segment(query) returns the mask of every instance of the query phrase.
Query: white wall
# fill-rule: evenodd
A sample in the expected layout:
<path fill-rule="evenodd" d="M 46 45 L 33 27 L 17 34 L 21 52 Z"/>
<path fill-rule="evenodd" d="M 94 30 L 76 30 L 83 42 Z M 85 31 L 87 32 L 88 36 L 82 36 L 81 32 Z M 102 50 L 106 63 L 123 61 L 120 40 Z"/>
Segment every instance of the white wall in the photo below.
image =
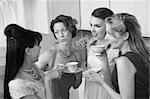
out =
<path fill-rule="evenodd" d="M 116 13 L 121 12 L 127 12 L 135 15 L 139 21 L 140 24 L 142 28 L 143 36 L 149 36 L 150 38 L 150 28 L 149 30 L 150 24 L 150 0 L 12 0 L 16 2 L 14 2 L 10 1 L 8 4 L 7 0 L 3 0 L 3 4 L 1 0 L 0 0 L 0 65 L 2 63 L 1 60 L 5 60 L 1 58 L 1 57 L 5 57 L 5 52 L 7 52 L 3 49 L 6 47 L 6 39 L 3 33 L 4 29 L 5 26 L 10 23 L 16 23 L 26 28 L 41 32 L 42 33 L 49 34 L 50 38 L 53 38 L 53 36 L 49 29 L 49 25 L 51 20 L 60 14 L 64 14 L 69 15 L 78 20 L 79 22 L 77 26 L 79 28 L 86 29 L 90 29 L 89 23 L 91 14 L 93 10 L 99 7 L 107 7 L 111 9 Z M 53 45 L 54 43 L 54 39 L 50 40 L 52 41 L 49 46 Z M 9 19 L 6 21 L 2 20 L 4 19 Z M 6 6 L 3 5 L 8 5 Z"/>
<path fill-rule="evenodd" d="M 143 36 L 149 36 L 150 38 L 150 32 L 148 26 L 149 23 L 150 25 L 150 18 L 149 14 L 150 12 L 147 10 L 150 10 L 150 1 L 148 0 L 110 0 L 110 9 L 116 13 L 123 13 L 121 12 L 129 13 L 135 15 L 135 16 L 137 19 L 140 25 L 141 25 L 142 31 Z"/>
<path fill-rule="evenodd" d="M 80 5 L 81 15 L 81 28 L 84 29 L 88 29 L 90 28 L 89 25 L 90 16 L 92 12 L 95 8 L 101 7 L 105 7 L 109 8 L 115 13 L 129 13 L 135 15 L 138 20 L 140 25 L 141 25 L 142 31 L 142 35 L 145 36 L 149 36 L 150 38 L 150 28 L 149 30 L 150 22 L 150 0 L 80 0 L 80 3 L 81 7 Z"/>
<path fill-rule="evenodd" d="M 80 0 L 80 10 L 81 24 L 81 29 L 88 29 L 89 31 L 90 27 L 90 26 L 89 22 L 90 24 L 89 20 L 90 22 L 91 13 L 92 13 L 94 9 L 101 7 L 105 7 L 109 8 L 109 0 Z"/>

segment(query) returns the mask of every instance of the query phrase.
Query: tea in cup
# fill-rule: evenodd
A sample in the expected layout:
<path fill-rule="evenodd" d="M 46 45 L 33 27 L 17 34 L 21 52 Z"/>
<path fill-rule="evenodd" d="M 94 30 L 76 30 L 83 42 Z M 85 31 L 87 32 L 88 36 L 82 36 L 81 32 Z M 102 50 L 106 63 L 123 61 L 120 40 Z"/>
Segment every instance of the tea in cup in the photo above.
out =
<path fill-rule="evenodd" d="M 70 62 L 66 63 L 66 65 L 67 69 L 71 72 L 75 72 L 76 71 L 78 66 L 78 62 Z"/>

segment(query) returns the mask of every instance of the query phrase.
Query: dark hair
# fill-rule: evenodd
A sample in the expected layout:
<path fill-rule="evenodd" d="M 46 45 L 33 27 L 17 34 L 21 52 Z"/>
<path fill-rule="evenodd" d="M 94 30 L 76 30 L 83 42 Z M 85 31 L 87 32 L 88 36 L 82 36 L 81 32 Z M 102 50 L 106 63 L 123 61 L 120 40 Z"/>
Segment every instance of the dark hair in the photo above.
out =
<path fill-rule="evenodd" d="M 30 47 L 28 48 L 33 48 L 34 46 L 35 45 L 40 43 L 42 39 L 42 35 L 40 33 L 29 30 L 27 30 L 16 24 L 11 24 L 9 25 L 5 28 L 4 33 L 6 35 L 7 39 L 7 44 L 6 61 L 5 73 L 4 84 L 4 98 L 7 99 L 11 99 L 8 86 L 9 81 L 11 81 L 16 75 L 20 67 L 22 66 L 24 59 L 25 48 Z"/>
<path fill-rule="evenodd" d="M 114 14 L 110 9 L 103 7 L 99 8 L 98 8 L 93 11 L 91 15 L 95 17 L 101 18 L 101 19 L 105 20 L 105 18 L 106 18 L 113 15 Z"/>
<path fill-rule="evenodd" d="M 77 20 L 76 19 L 72 19 L 72 17 L 64 15 L 60 15 L 58 16 L 53 20 L 51 22 L 50 28 L 53 33 L 55 38 L 57 39 L 55 34 L 54 31 L 54 24 L 60 22 L 62 22 L 65 26 L 72 34 L 72 38 L 76 36 L 76 32 L 77 28 L 76 29 Z"/>
<path fill-rule="evenodd" d="M 140 55 L 147 65 L 148 68 L 149 66 L 149 50 L 146 46 L 143 40 L 141 31 L 141 27 L 139 23 L 138 22 L 138 21 L 135 16 L 127 13 L 119 13 L 112 16 L 113 17 L 108 17 L 106 20 L 106 22 L 110 24 L 111 28 L 119 32 L 121 36 L 122 35 L 126 32 L 129 32 L 129 36 L 127 40 L 128 40 L 129 44 L 129 45 L 131 49 L 132 50 Z"/>

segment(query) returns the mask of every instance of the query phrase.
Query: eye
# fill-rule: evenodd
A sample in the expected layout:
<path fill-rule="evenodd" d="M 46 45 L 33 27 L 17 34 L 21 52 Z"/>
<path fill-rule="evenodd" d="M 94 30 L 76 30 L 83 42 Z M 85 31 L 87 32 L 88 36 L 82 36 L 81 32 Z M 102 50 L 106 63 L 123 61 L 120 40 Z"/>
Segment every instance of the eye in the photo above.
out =
<path fill-rule="evenodd" d="M 54 33 L 54 34 L 58 34 L 58 31 L 57 31 L 55 32 Z"/>
<path fill-rule="evenodd" d="M 94 25 L 99 28 L 100 27 L 102 26 L 99 25 Z"/>
<path fill-rule="evenodd" d="M 62 32 L 67 32 L 68 30 L 69 29 L 66 28 L 62 29 Z"/>

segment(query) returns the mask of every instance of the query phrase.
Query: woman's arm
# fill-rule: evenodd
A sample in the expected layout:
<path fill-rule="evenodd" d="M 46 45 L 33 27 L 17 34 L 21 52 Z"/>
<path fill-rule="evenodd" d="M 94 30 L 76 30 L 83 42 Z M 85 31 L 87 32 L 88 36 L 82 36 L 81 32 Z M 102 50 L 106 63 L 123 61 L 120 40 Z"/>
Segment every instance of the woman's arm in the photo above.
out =
<path fill-rule="evenodd" d="M 51 52 L 53 51 L 50 50 L 46 50 L 48 51 L 45 51 L 42 53 L 40 55 L 37 62 L 35 64 L 41 69 L 47 68 L 45 67 L 47 66 L 49 62 L 51 57 L 52 57 L 52 53 Z"/>
<path fill-rule="evenodd" d="M 52 99 L 56 98 L 53 96 L 53 94 L 52 90 L 53 92 L 52 87 L 52 82 L 53 84 L 52 79 L 56 79 L 61 77 L 62 73 L 61 75 L 62 68 L 58 68 L 56 69 L 55 69 L 48 71 L 46 75 L 45 76 L 44 80 L 46 91 L 46 96 L 47 98 L 45 99 Z"/>
<path fill-rule="evenodd" d="M 121 57 L 117 59 L 116 62 L 117 68 L 118 78 L 118 82 L 119 86 L 120 94 L 115 91 L 111 88 L 104 82 L 102 84 L 103 86 L 112 97 L 114 99 L 134 99 L 135 92 L 134 91 L 134 81 L 135 71 L 136 71 L 133 64 L 132 64 L 130 60 L 125 57 Z"/>
<path fill-rule="evenodd" d="M 117 62 L 117 69 L 118 77 L 118 81 L 120 93 L 120 97 L 123 99 L 134 99 L 135 93 L 135 81 L 134 79 L 136 70 L 135 67 L 131 61 L 126 57 L 119 57 L 121 58 L 117 59 L 116 64 Z"/>
<path fill-rule="evenodd" d="M 120 58 L 116 60 L 117 68 L 118 78 L 118 82 L 119 86 L 120 94 L 118 93 L 105 82 L 101 76 L 95 72 L 93 71 L 89 72 L 91 73 L 87 75 L 84 75 L 86 78 L 90 80 L 95 82 L 95 81 L 103 86 L 110 95 L 112 98 L 113 99 L 134 99 L 135 92 L 134 91 L 135 88 L 133 87 L 135 86 L 134 81 L 135 83 L 134 79 L 135 73 L 136 71 L 134 66 L 131 62 L 130 60 L 125 57 L 120 57 Z"/>
<path fill-rule="evenodd" d="M 102 56 L 97 56 L 100 61 L 103 62 L 102 69 L 100 73 L 99 74 L 103 76 L 104 81 L 110 86 L 111 86 L 112 89 L 113 87 L 111 80 L 111 74 L 109 66 L 108 59 L 106 51 L 105 50 L 102 54 Z"/>
<path fill-rule="evenodd" d="M 52 89 L 52 78 L 51 80 L 47 80 L 46 78 L 45 83 L 46 95 L 46 99 L 55 99 L 53 98 Z"/>

